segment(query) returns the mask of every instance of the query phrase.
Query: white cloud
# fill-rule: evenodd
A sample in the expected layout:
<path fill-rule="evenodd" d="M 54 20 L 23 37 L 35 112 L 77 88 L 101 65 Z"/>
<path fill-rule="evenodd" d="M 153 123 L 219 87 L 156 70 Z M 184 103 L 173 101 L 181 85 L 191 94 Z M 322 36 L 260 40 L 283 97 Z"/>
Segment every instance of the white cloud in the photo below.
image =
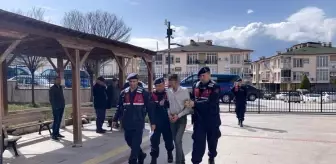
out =
<path fill-rule="evenodd" d="M 247 12 L 247 14 L 252 14 L 254 11 L 252 9 L 248 9 Z"/>
<path fill-rule="evenodd" d="M 244 26 L 234 26 L 228 29 L 221 31 L 214 32 L 210 31 L 202 32 L 191 35 L 186 35 L 187 27 L 181 26 L 174 26 L 175 30 L 173 42 L 183 44 L 188 44 L 190 39 L 194 39 L 197 40 L 197 38 L 212 39 L 215 44 L 230 46 L 235 46 L 243 48 L 246 48 L 248 41 L 254 41 L 262 42 L 262 40 L 252 40 L 258 36 L 267 36 L 278 40 L 287 41 L 303 42 L 304 41 L 318 41 L 329 42 L 335 37 L 336 25 L 336 18 L 327 17 L 325 13 L 322 9 L 315 7 L 306 7 L 289 16 L 288 18 L 281 22 L 270 23 L 256 22 L 251 23 Z M 131 38 L 130 43 L 149 49 L 156 50 L 156 43 L 159 42 L 159 49 L 166 49 L 167 45 L 166 38 L 154 39 L 156 38 Z"/>

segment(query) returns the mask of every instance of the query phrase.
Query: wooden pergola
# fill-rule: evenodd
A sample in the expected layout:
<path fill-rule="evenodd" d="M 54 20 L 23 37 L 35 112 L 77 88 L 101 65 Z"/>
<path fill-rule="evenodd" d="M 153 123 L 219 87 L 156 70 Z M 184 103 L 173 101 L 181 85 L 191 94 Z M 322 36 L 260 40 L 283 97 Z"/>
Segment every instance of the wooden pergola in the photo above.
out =
<path fill-rule="evenodd" d="M 130 62 L 126 62 L 126 60 L 134 57 L 141 57 L 147 65 L 148 71 L 148 82 L 149 90 L 152 91 L 152 56 L 156 54 L 155 52 L 139 47 L 125 43 L 93 35 L 80 32 L 30 18 L 2 10 L 0 10 L 0 97 L 0 127 L 2 127 L 3 116 L 8 113 L 7 92 L 7 66 L 13 61 L 16 55 L 24 54 L 30 56 L 39 56 L 46 57 L 54 68 L 58 70 L 60 78 L 64 77 L 64 69 L 67 63 L 71 63 L 72 69 L 72 93 L 73 127 L 73 141 L 75 147 L 82 146 L 82 137 L 80 107 L 80 70 L 84 62 L 88 59 L 96 60 L 101 59 L 114 58 L 119 67 L 119 82 L 122 84 L 125 80 L 125 69 Z M 50 58 L 57 58 L 57 66 L 51 62 Z M 6 60 L 9 54 L 14 54 L 13 59 Z M 64 66 L 64 60 L 68 60 Z"/>

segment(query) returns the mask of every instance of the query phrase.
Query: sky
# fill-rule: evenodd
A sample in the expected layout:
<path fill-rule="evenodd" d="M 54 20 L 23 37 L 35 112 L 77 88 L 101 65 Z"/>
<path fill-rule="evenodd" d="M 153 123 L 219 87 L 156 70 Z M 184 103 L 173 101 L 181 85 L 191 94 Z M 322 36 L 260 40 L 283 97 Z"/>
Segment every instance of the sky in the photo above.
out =
<path fill-rule="evenodd" d="M 257 59 L 261 56 L 269 56 L 273 55 L 278 51 L 282 51 L 294 44 L 307 41 L 312 41 L 331 42 L 336 40 L 336 10 L 332 7 L 336 5 L 336 1 L 330 0 L 283 0 L 279 1 L 271 0 L 70 0 L 0 0 L 0 8 L 6 10 L 11 11 L 18 10 L 27 11 L 34 7 L 44 8 L 46 12 L 45 17 L 53 23 L 61 25 L 61 21 L 64 13 L 75 9 L 84 12 L 94 11 L 98 9 L 116 14 L 123 19 L 126 24 L 132 28 L 130 43 L 139 46 L 153 50 L 157 50 L 157 42 L 159 50 L 166 49 L 167 45 L 165 19 L 169 20 L 175 30 L 172 42 L 182 44 L 188 44 L 190 39 L 202 41 L 209 40 L 213 40 L 214 44 L 233 47 L 251 49 L 255 51 L 251 54 L 253 59 Z"/>

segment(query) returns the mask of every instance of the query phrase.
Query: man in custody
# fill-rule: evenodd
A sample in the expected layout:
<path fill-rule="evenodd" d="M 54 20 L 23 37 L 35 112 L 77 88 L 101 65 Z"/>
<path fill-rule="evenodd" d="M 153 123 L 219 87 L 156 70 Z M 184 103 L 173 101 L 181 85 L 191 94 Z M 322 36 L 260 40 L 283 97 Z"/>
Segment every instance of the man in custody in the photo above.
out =
<path fill-rule="evenodd" d="M 168 117 L 168 113 L 169 103 L 167 95 L 167 92 L 165 88 L 165 83 L 164 78 L 160 77 L 162 78 L 158 78 L 154 81 L 155 89 L 151 95 L 151 101 L 153 104 L 153 110 L 152 108 L 153 113 L 153 117 L 155 117 L 155 123 L 156 127 L 153 134 L 152 134 L 150 138 L 151 144 L 151 153 L 150 153 L 152 157 L 151 164 L 157 164 L 157 159 L 159 156 L 159 147 L 161 135 L 162 134 L 165 143 L 165 147 L 167 151 L 168 160 L 168 164 L 173 162 L 173 156 L 172 152 L 174 148 L 174 147 L 171 130 L 170 127 L 170 121 Z"/>
<path fill-rule="evenodd" d="M 150 96 L 148 92 L 144 90 L 144 88 L 138 86 L 138 76 L 136 73 L 132 73 L 126 78 L 129 82 L 129 87 L 125 88 L 120 94 L 119 101 L 116 114 L 114 116 L 112 124 L 112 127 L 115 127 L 116 123 L 122 115 L 123 128 L 124 130 L 124 136 L 128 146 L 131 148 L 131 153 L 129 159 L 129 164 L 143 164 L 145 157 L 146 159 L 146 154 L 142 151 L 141 146 L 143 134 L 143 130 L 145 125 L 145 118 L 148 112 L 148 114 L 153 132 L 155 129 L 155 121 L 150 110 L 150 105 L 149 98 Z"/>
<path fill-rule="evenodd" d="M 217 155 L 217 148 L 218 140 L 221 135 L 220 128 L 219 128 L 221 124 L 219 102 L 219 97 L 220 89 L 219 85 L 215 82 L 211 80 L 211 76 L 209 67 L 204 67 L 199 70 L 198 74 L 200 81 L 196 82 L 193 86 L 191 97 L 192 101 L 187 101 L 185 105 L 188 107 L 194 107 L 194 113 L 192 117 L 193 126 L 193 132 L 192 136 L 193 142 L 192 158 L 191 160 L 193 164 L 200 164 L 204 155 L 207 141 L 208 145 L 208 151 L 209 161 L 208 159 L 209 164 L 214 164 L 216 160 L 214 160 Z"/>
<path fill-rule="evenodd" d="M 171 130 L 173 135 L 173 139 L 175 144 L 176 156 L 176 164 L 185 164 L 185 156 L 183 150 L 183 144 L 182 146 L 183 136 L 186 128 L 187 122 L 187 115 L 191 113 L 192 109 L 191 108 L 187 108 L 184 106 L 186 101 L 190 101 L 190 95 L 188 89 L 180 86 L 179 83 L 180 83 L 179 78 L 177 74 L 173 74 L 168 77 L 170 87 L 167 92 L 170 106 L 168 111 L 170 120 L 171 120 Z"/>

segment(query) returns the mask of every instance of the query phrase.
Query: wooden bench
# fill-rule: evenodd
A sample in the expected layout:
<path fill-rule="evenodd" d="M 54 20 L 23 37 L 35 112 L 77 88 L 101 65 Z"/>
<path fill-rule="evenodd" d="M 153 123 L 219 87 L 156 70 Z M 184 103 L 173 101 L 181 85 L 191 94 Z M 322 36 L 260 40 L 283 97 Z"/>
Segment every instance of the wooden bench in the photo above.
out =
<path fill-rule="evenodd" d="M 11 134 L 15 131 L 19 129 L 23 129 L 25 128 L 37 126 L 39 127 L 39 131 L 38 132 L 40 136 L 42 131 L 44 127 L 46 127 L 51 135 L 52 133 L 50 127 L 53 121 L 51 120 L 46 120 L 46 112 L 41 111 L 37 111 L 35 112 L 23 112 L 12 114 L 7 115 L 3 120 L 3 124 L 4 124 L 7 130 L 5 131 L 9 134 Z"/>
<path fill-rule="evenodd" d="M 11 148 L 13 148 L 15 155 L 15 156 L 19 156 L 17 149 L 17 142 L 20 138 L 21 140 L 21 136 L 15 136 L 9 135 L 7 134 L 7 130 L 3 125 L 2 130 L 2 135 L 3 145 L 3 149 L 1 150 L 3 150 L 2 154 L 6 149 Z"/>
<path fill-rule="evenodd" d="M 96 118 L 96 113 L 94 108 L 92 107 L 81 107 L 80 111 L 81 117 L 82 118 L 86 119 L 88 122 L 89 123 Z M 107 120 L 112 119 L 115 112 L 115 109 L 107 109 L 106 112 L 106 116 L 105 120 Z M 83 128 L 83 123 L 82 126 Z"/>

